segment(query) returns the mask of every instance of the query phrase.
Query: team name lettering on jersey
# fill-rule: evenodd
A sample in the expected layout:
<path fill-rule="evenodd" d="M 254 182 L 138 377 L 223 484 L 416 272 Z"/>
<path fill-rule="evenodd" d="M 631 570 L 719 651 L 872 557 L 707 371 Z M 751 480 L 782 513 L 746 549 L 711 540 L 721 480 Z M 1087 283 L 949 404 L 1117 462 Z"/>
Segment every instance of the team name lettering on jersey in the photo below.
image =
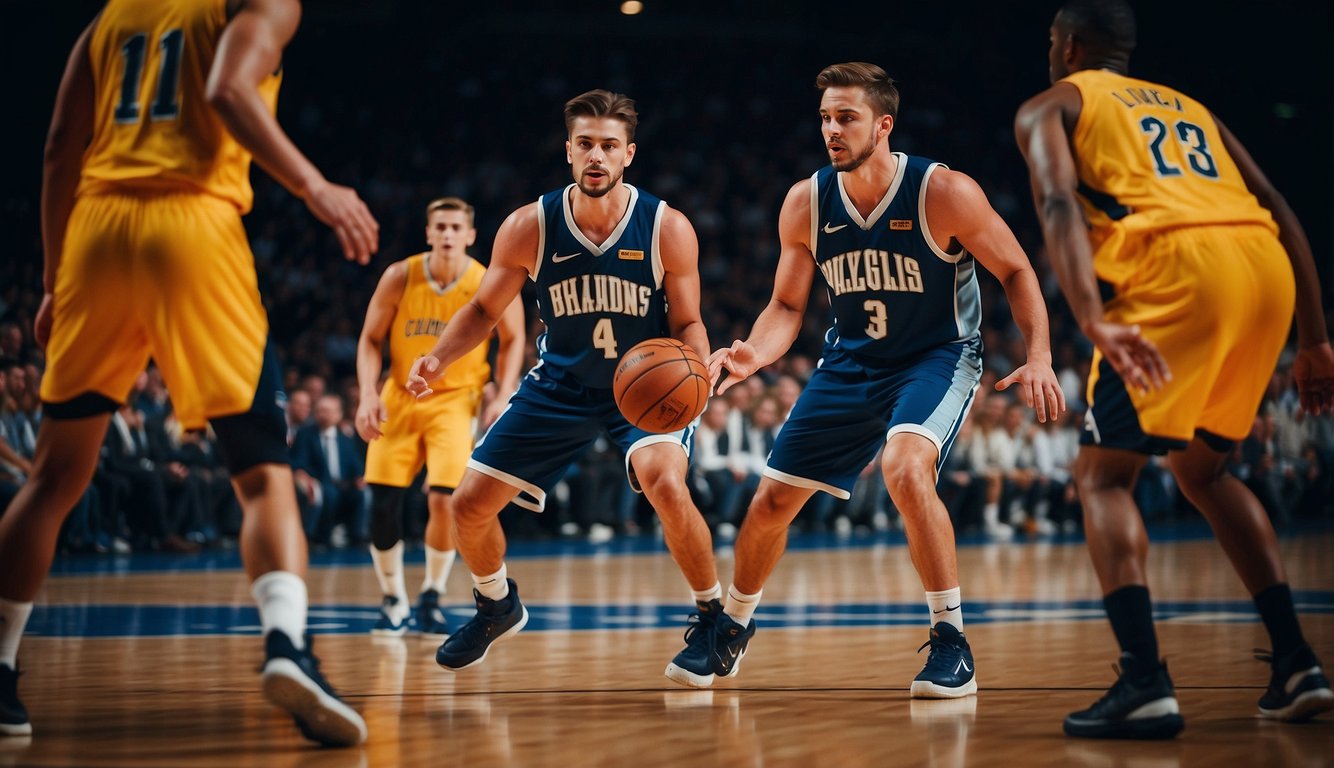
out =
<path fill-rule="evenodd" d="M 1134 108 L 1139 106 L 1168 107 L 1174 108 L 1179 112 L 1185 110 L 1180 98 L 1172 95 L 1170 102 L 1156 89 L 1140 87 L 1126 87 L 1121 89 L 1110 91 L 1110 95 L 1128 108 Z"/>
<path fill-rule="evenodd" d="M 438 337 L 447 324 L 447 321 L 434 318 L 410 318 L 405 322 L 404 329 L 404 337 L 410 337 L 424 335 L 428 335 Z"/>
<path fill-rule="evenodd" d="M 914 258 L 882 250 L 864 249 L 842 253 L 820 264 L 820 268 L 828 284 L 836 296 L 854 292 L 871 291 L 887 291 L 924 293 L 919 262 Z"/>
<path fill-rule="evenodd" d="M 554 316 L 559 317 L 593 313 L 617 313 L 635 317 L 645 317 L 648 312 L 654 288 L 612 275 L 598 274 L 583 274 L 559 281 L 548 288 L 551 301 L 551 309 Z"/>

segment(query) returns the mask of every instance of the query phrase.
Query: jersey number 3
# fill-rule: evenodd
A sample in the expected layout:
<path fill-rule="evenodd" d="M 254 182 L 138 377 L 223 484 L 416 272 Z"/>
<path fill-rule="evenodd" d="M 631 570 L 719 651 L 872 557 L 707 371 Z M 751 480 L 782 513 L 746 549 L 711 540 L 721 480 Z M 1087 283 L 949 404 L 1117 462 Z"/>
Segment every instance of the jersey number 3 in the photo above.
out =
<path fill-rule="evenodd" d="M 180 108 L 178 97 L 181 56 L 184 38 L 181 29 L 172 29 L 162 35 L 159 41 L 161 55 L 154 99 L 150 109 L 150 116 L 153 121 L 170 120 L 179 117 Z M 122 45 L 120 50 L 124 65 L 119 102 L 115 109 L 114 116 L 116 123 L 127 124 L 139 122 L 142 108 L 139 99 L 148 35 L 141 33 L 132 36 Z"/>

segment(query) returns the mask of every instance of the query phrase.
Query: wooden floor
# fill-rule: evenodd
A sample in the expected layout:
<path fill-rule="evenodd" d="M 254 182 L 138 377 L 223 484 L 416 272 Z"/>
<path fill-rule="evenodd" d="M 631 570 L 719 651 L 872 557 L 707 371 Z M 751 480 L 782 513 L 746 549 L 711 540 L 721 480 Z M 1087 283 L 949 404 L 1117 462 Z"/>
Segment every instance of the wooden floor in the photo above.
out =
<path fill-rule="evenodd" d="M 1151 586 L 1160 609 L 1159 634 L 1188 724 L 1181 737 L 1166 743 L 1127 743 L 1068 739 L 1059 730 L 1063 714 L 1090 704 L 1114 679 L 1115 644 L 1097 606 L 1097 589 L 1082 543 L 964 546 L 960 552 L 968 636 L 975 653 L 980 694 L 956 701 L 910 701 L 906 688 L 926 657 L 914 653 L 926 636 L 920 585 L 901 544 L 815 548 L 789 552 L 766 590 L 757 632 L 739 675 L 703 692 L 679 688 L 661 676 L 664 665 L 680 647 L 689 595 L 667 554 L 569 553 L 509 560 L 536 627 L 497 647 L 480 668 L 452 675 L 434 665 L 435 641 L 414 636 L 385 641 L 357 632 L 316 637 L 324 671 L 368 722 L 371 740 L 359 749 L 323 750 L 307 746 L 284 716 L 265 704 L 257 691 L 260 645 L 252 632 L 213 635 L 90 637 L 121 633 L 120 628 L 65 623 L 64 636 L 31 635 L 23 640 L 20 690 L 35 723 L 31 739 L 0 739 L 0 765 L 149 766 L 689 766 L 1086 765 L 1091 766 L 1334 765 L 1334 717 L 1303 725 L 1275 724 L 1253 716 L 1269 670 L 1250 653 L 1269 644 L 1240 584 L 1211 540 L 1154 543 Z M 245 578 L 236 570 L 53 576 L 38 606 L 54 612 L 96 603 L 136 606 L 248 606 Z M 1283 544 L 1308 638 L 1326 662 L 1334 658 L 1334 534 L 1286 539 Z M 314 568 L 311 573 L 312 624 L 348 613 L 317 606 L 359 606 L 367 616 L 378 595 L 368 564 Z M 466 574 L 456 568 L 447 596 L 452 620 L 469 615 Z M 560 629 L 561 621 L 589 606 L 593 629 Z M 673 618 L 669 629 L 642 607 L 662 606 Z M 731 570 L 730 554 L 719 553 L 724 584 Z M 410 589 L 421 571 L 410 566 Z"/>

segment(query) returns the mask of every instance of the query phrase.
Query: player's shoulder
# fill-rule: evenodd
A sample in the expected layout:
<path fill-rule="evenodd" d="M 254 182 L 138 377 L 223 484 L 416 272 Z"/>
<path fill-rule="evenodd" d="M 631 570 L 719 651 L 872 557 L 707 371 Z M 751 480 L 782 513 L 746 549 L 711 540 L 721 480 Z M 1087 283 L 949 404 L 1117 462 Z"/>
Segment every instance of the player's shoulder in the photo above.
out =
<path fill-rule="evenodd" d="M 1082 93 L 1075 83 L 1067 79 L 1063 79 L 1054 83 L 1046 89 L 1026 100 L 1016 112 L 1015 126 L 1022 130 L 1029 128 L 1054 112 L 1058 113 L 1067 120 L 1077 116 L 1082 106 Z"/>

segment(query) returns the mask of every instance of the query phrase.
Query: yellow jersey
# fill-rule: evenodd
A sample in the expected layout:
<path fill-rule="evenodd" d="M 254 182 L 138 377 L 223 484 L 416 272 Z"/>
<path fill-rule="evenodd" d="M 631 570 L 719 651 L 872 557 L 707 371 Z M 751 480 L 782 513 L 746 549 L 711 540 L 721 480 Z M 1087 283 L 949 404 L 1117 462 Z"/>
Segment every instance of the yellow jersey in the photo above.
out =
<path fill-rule="evenodd" d="M 481 264 L 468 256 L 466 266 L 450 286 L 441 285 L 429 274 L 428 252 L 406 258 L 406 283 L 391 326 L 390 339 L 391 373 L 385 388 L 396 386 L 401 389 L 415 360 L 431 351 L 450 318 L 470 301 L 477 291 L 486 270 Z M 488 342 L 484 341 L 451 364 L 442 376 L 431 385 L 437 390 L 468 388 L 481 389 L 489 379 Z"/>
<path fill-rule="evenodd" d="M 1169 87 L 1104 70 L 1081 70 L 1062 79 L 1079 89 L 1083 103 L 1072 140 L 1079 182 L 1078 194 L 1091 227 L 1091 238 L 1099 257 L 1112 256 L 1126 237 L 1177 227 L 1229 224 L 1257 224 L 1278 232 L 1272 217 L 1247 188 L 1236 165 L 1224 147 L 1214 117 L 1202 104 Z"/>
<path fill-rule="evenodd" d="M 206 83 L 220 37 L 228 21 L 225 0 L 109 0 L 97 20 L 89 42 L 89 53 L 95 88 L 95 120 L 92 141 L 84 153 L 79 193 L 138 191 L 193 191 L 216 196 L 233 204 L 243 214 L 249 211 L 254 198 L 249 179 L 250 154 L 232 137 L 205 98 Z M 261 83 L 258 91 L 272 113 L 275 109 L 281 74 L 275 72 Z"/>

